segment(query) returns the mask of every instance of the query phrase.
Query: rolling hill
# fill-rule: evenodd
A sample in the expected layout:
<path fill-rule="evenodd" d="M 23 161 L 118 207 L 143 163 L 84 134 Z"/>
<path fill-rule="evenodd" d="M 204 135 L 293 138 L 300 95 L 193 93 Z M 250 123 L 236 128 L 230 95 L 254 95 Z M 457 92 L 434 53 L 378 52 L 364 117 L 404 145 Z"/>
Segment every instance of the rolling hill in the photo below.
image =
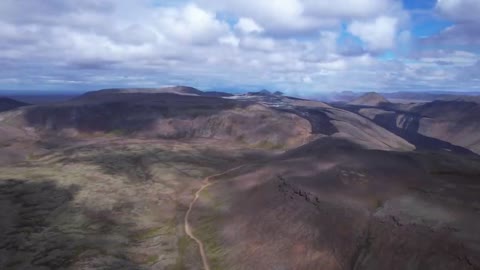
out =
<path fill-rule="evenodd" d="M 354 100 L 349 103 L 351 105 L 375 106 L 385 105 L 390 103 L 388 100 L 381 95 L 372 91 L 361 96 Z"/>
<path fill-rule="evenodd" d="M 0 113 L 0 269 L 254 269 L 323 269 L 327 270 L 406 269 L 424 270 L 451 269 L 477 269 L 480 264 L 480 195 L 480 158 L 478 154 L 478 103 L 462 101 L 437 101 L 425 103 L 399 104 L 391 103 L 377 94 L 368 94 L 353 103 L 327 103 L 262 92 L 239 95 L 205 92 L 193 88 L 181 86 L 155 89 L 109 89 L 90 92 L 67 101 L 21 107 Z"/>
<path fill-rule="evenodd" d="M 460 156 L 408 153 L 370 150 L 346 140 L 331 138 L 323 138 L 288 152 L 267 163 L 253 165 L 221 178 L 209 190 L 209 196 L 204 196 L 197 211 L 196 226 L 203 229 L 201 235 L 212 255 L 224 258 L 218 265 L 226 269 L 462 269 L 473 269 L 480 261 L 478 245 L 480 220 L 478 213 L 478 197 L 472 187 L 478 185 L 480 158 L 466 160 Z"/>
<path fill-rule="evenodd" d="M 0 97 L 0 112 L 2 112 L 15 109 L 20 107 L 29 105 L 29 104 L 22 102 L 9 98 L 4 97 Z"/>
<path fill-rule="evenodd" d="M 443 148 L 453 150 L 463 148 L 476 153 L 480 155 L 480 128 L 477 116 L 480 111 L 480 105 L 475 102 L 455 100 L 456 101 L 437 100 L 437 101 L 407 105 L 382 105 L 374 108 L 370 107 L 354 106 L 342 108 L 358 113 L 400 136 L 420 148 L 425 147 L 438 149 Z"/>

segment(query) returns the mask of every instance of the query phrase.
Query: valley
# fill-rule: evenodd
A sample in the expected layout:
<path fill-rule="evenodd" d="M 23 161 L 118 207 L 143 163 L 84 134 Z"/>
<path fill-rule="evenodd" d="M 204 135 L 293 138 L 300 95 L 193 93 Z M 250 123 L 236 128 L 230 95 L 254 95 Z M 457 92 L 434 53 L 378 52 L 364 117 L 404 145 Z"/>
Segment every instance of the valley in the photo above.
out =
<path fill-rule="evenodd" d="M 8 101 L 0 114 L 0 267 L 6 269 L 279 269 L 480 269 L 480 173 L 478 103 L 447 100 L 407 104 L 394 103 L 376 93 L 370 93 L 351 102 L 325 102 L 295 98 L 265 91 L 234 95 L 220 92 L 204 92 L 194 88 L 178 86 L 158 89 L 112 89 L 90 92 L 65 101 L 32 105 Z"/>

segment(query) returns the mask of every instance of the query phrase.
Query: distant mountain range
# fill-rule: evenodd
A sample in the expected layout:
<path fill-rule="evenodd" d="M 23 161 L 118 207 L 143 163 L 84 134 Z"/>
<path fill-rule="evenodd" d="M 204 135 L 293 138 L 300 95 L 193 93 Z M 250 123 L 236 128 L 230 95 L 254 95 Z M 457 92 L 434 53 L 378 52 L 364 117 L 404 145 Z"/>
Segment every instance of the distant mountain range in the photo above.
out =
<path fill-rule="evenodd" d="M 388 99 L 379 93 L 372 92 L 361 94 L 350 92 L 343 92 L 341 97 L 350 102 L 336 102 L 329 104 L 284 96 L 281 92 L 272 92 L 265 90 L 239 95 L 234 95 L 222 92 L 202 91 L 192 87 L 182 86 L 161 88 L 107 89 L 89 92 L 73 98 L 69 101 L 28 107 L 23 111 L 27 121 L 34 126 L 52 129 L 74 128 L 82 132 L 100 129 L 105 132 L 116 130 L 125 130 L 122 132 L 150 133 L 154 130 L 138 130 L 148 122 L 153 122 L 158 115 L 176 118 L 193 111 L 192 108 L 204 108 L 195 110 L 198 115 L 214 115 L 226 109 L 258 103 L 280 110 L 292 112 L 309 121 L 313 131 L 319 134 L 345 136 L 352 138 L 358 143 L 374 148 L 394 147 L 408 149 L 410 144 L 419 149 L 447 149 L 451 151 L 471 151 L 480 154 L 480 126 L 477 119 L 480 114 L 479 96 L 462 96 L 432 93 L 390 93 Z M 0 98 L 0 111 L 10 111 L 30 104 L 8 98 Z M 185 127 L 178 126 L 162 136 L 184 136 L 180 134 L 197 134 L 197 130 L 186 130 Z M 410 99 L 421 99 L 422 102 L 394 103 L 397 98 Z M 428 98 L 442 98 L 435 101 L 423 101 Z M 217 133 L 212 130 L 207 133 Z M 396 141 L 391 144 L 386 141 Z"/>

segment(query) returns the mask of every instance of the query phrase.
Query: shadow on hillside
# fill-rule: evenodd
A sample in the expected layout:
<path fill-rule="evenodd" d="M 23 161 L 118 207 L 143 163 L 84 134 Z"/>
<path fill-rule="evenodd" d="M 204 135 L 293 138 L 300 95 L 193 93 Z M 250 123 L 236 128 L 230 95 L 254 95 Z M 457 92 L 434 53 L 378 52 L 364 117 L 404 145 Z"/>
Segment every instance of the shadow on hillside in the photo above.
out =
<path fill-rule="evenodd" d="M 471 183 L 460 181 L 461 177 L 448 181 L 428 175 L 429 169 L 424 167 L 418 153 L 401 153 L 361 149 L 344 140 L 323 139 L 287 154 L 263 168 L 257 168 L 244 172 L 249 175 L 236 181 L 210 186 L 195 207 L 193 223 L 198 237 L 203 240 L 212 260 L 220 268 L 228 268 L 221 259 L 227 258 L 239 268 L 250 269 L 320 269 L 381 269 L 476 269 L 478 254 L 466 244 L 454 236 L 452 229 L 439 223 L 433 226 L 425 221 L 399 222 L 394 212 L 385 216 L 375 214 L 382 208 L 388 209 L 385 202 L 408 194 L 420 197 L 427 201 L 434 197 L 443 199 L 433 201 L 432 209 L 441 208 L 448 197 L 453 205 L 462 205 L 460 201 L 467 191 L 473 189 Z M 458 194 L 440 189 L 447 184 L 455 184 Z M 318 171 L 319 165 L 333 163 L 335 167 Z M 345 179 L 341 177 L 345 171 L 351 174 Z M 312 149 L 307 156 L 303 155 L 307 149 Z M 477 200 L 472 197 L 466 206 Z M 430 159 L 437 155 L 428 154 Z M 284 177 L 286 184 L 279 180 Z M 472 180 L 479 179 L 472 175 Z M 299 155 L 305 159 L 298 160 Z"/>
<path fill-rule="evenodd" d="M 66 269 L 73 266 L 80 268 L 122 269 L 142 269 L 141 267 L 124 256 L 128 251 L 121 241 L 113 238 L 113 230 L 127 233 L 130 229 L 124 225 L 117 222 L 112 214 L 97 211 L 73 204 L 74 198 L 78 191 L 78 187 L 73 186 L 67 188 L 58 186 L 52 181 L 34 181 L 11 179 L 9 180 L 0 180 L 0 269 Z"/>
<path fill-rule="evenodd" d="M 377 115 L 373 121 L 383 127 L 387 129 L 398 136 L 403 138 L 416 146 L 418 150 L 432 150 L 447 149 L 456 153 L 465 154 L 476 155 L 475 153 L 465 148 L 458 146 L 452 144 L 445 141 L 422 135 L 419 132 L 420 122 L 420 118 L 415 116 L 409 116 L 410 122 L 407 128 L 405 129 L 398 128 L 396 125 L 396 114 L 385 114 L 383 115 Z"/>
<path fill-rule="evenodd" d="M 104 132 L 119 135 L 126 135 L 138 131 L 146 130 L 152 127 L 156 120 L 160 118 L 177 118 L 192 119 L 201 116 L 208 116 L 216 114 L 220 111 L 248 105 L 247 103 L 213 97 L 185 96 L 170 94 L 116 94 L 98 99 L 86 101 L 71 101 L 59 104 L 36 106 L 31 107 L 26 110 L 25 117 L 28 125 L 48 131 L 58 131 L 64 129 L 72 128 L 82 132 Z"/>
<path fill-rule="evenodd" d="M 376 115 L 372 121 L 396 135 L 404 139 L 415 146 L 417 150 L 425 150 L 429 151 L 442 150 L 446 149 L 456 153 L 476 156 L 476 154 L 470 150 L 460 146 L 454 145 L 448 142 L 438 139 L 426 136 L 419 133 L 420 123 L 420 116 L 414 113 L 409 112 L 399 111 L 389 107 L 375 107 L 361 106 L 343 105 L 338 107 L 355 113 L 363 117 L 359 112 L 361 109 L 368 108 L 384 109 L 388 111 L 393 111 L 394 113 Z M 397 119 L 398 113 L 405 114 L 409 122 L 407 128 L 403 129 L 397 126 Z"/>
<path fill-rule="evenodd" d="M 280 111 L 294 114 L 309 121 L 311 125 L 312 129 L 312 134 L 322 134 L 330 136 L 338 132 L 338 129 L 330 121 L 330 119 L 325 112 L 323 112 L 317 109 L 314 109 L 298 107 L 294 109 L 283 109 L 273 108 Z"/>
<path fill-rule="evenodd" d="M 279 191 L 275 181 L 268 181 L 246 190 L 227 191 L 215 186 L 210 187 L 201 198 L 193 210 L 192 222 L 195 233 L 203 242 L 212 268 L 227 269 L 234 266 L 240 269 L 318 269 L 321 265 L 322 269 L 343 270 L 348 263 L 347 258 L 338 245 L 351 246 L 353 237 L 349 238 L 362 223 L 347 219 L 346 213 L 335 212 L 332 207 L 324 211 L 318 211 L 301 197 L 285 197 Z M 208 197 L 209 204 L 204 203 Z M 223 194 L 219 199 L 217 194 Z"/>
<path fill-rule="evenodd" d="M 9 98 L 0 96 L 0 112 L 3 112 L 16 109 L 20 107 L 26 106 L 30 105 L 29 104 L 19 101 Z"/>

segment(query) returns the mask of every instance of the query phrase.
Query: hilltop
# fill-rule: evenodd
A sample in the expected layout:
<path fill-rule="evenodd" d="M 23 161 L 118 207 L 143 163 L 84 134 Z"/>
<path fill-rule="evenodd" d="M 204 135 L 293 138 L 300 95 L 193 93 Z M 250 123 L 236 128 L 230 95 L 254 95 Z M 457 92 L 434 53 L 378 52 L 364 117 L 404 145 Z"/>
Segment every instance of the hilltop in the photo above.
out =
<path fill-rule="evenodd" d="M 381 95 L 377 93 L 373 92 L 369 92 L 357 98 L 349 103 L 351 105 L 375 106 L 385 105 L 390 103 L 388 100 Z"/>

